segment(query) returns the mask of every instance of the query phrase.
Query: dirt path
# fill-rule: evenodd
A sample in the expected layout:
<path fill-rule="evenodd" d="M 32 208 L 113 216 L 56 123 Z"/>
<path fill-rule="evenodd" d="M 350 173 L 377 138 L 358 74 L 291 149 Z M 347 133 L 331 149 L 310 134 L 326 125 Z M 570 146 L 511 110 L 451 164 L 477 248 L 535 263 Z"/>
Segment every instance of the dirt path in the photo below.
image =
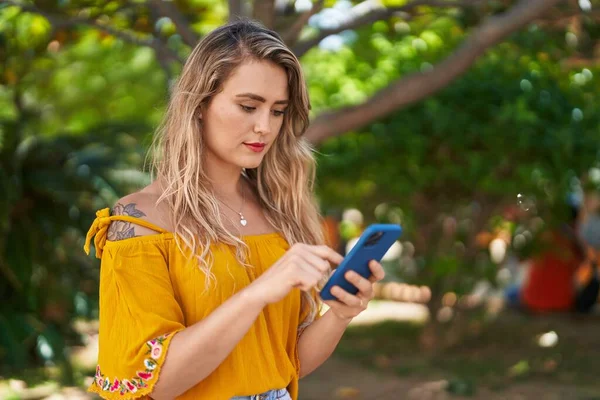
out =
<path fill-rule="evenodd" d="M 375 373 L 354 364 L 341 359 L 332 357 L 315 372 L 300 381 L 300 400 L 352 399 L 369 400 L 386 400 L 399 399 L 398 393 L 406 393 L 413 388 L 416 382 Z"/>
<path fill-rule="evenodd" d="M 478 388 L 473 396 L 466 397 L 449 394 L 445 389 L 445 381 L 427 381 L 414 378 L 401 378 L 391 375 L 386 375 L 375 372 L 345 361 L 339 358 L 332 358 L 311 375 L 301 380 L 300 385 L 300 400 L 335 400 L 339 399 L 356 400 L 456 400 L 460 399 L 481 400 L 586 400 L 600 398 L 600 389 L 548 384 L 547 382 L 525 382 L 513 385 L 501 391 L 493 391 L 487 388 Z"/>

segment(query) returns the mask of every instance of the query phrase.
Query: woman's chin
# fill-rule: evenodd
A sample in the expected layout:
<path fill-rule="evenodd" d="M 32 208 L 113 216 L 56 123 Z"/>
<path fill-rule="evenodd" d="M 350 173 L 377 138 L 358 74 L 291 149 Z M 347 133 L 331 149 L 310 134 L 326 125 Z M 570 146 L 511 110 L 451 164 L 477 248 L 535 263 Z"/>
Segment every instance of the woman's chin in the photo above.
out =
<path fill-rule="evenodd" d="M 262 162 L 264 158 L 264 157 L 260 156 L 259 157 L 245 158 L 244 160 L 240 160 L 239 164 L 238 164 L 241 168 L 250 169 L 254 169 L 259 167 L 259 166 Z"/>
<path fill-rule="evenodd" d="M 262 162 L 257 162 L 253 163 L 244 163 L 241 167 L 245 169 L 254 169 L 258 168 L 261 163 Z"/>

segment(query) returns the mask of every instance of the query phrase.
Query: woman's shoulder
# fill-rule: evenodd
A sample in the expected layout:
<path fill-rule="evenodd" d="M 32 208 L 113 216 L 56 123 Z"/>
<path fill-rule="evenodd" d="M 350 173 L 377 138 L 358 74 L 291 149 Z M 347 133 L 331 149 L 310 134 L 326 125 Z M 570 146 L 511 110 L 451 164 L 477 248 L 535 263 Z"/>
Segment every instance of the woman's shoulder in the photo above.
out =
<path fill-rule="evenodd" d="M 139 191 L 125 196 L 118 200 L 112 208 L 111 212 L 111 216 L 115 217 L 120 216 L 128 218 L 122 220 L 118 219 L 113 219 L 108 230 L 108 240 L 113 241 L 123 240 L 135 237 L 154 235 L 160 233 L 171 232 L 170 220 L 167 206 L 163 203 L 158 203 L 161 193 L 150 185 Z"/>
<path fill-rule="evenodd" d="M 149 244 L 156 246 L 161 242 L 172 238 L 168 217 L 169 213 L 165 211 L 166 206 L 156 205 L 161 193 L 152 192 L 148 187 L 138 192 L 130 194 L 118 200 L 112 209 L 106 208 L 97 211 L 95 219 L 87 232 L 84 249 L 88 255 L 91 250 L 92 239 L 94 245 L 96 258 L 101 258 L 105 246 L 109 245 L 124 249 L 130 245 Z"/>

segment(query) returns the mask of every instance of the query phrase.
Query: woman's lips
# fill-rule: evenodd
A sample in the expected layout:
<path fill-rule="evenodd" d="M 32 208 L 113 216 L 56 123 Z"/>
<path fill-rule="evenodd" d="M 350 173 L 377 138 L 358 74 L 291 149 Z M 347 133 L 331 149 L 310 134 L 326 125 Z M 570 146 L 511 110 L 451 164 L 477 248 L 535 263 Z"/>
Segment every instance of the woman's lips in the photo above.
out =
<path fill-rule="evenodd" d="M 266 146 L 266 144 L 262 143 L 244 143 L 249 149 L 255 152 L 262 152 Z"/>

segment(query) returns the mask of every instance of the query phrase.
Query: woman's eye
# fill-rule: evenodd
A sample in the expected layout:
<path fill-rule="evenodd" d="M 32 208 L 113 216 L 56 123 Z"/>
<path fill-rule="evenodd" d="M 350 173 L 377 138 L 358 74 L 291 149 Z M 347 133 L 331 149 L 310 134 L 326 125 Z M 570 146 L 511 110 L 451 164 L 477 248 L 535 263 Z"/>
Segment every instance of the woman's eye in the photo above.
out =
<path fill-rule="evenodd" d="M 273 112 L 274 116 L 275 116 L 279 117 L 284 115 L 285 113 L 285 111 L 275 110 Z"/>
<path fill-rule="evenodd" d="M 256 109 L 255 107 L 251 107 L 243 105 L 240 105 L 240 106 L 243 110 L 247 112 L 251 112 L 255 110 Z"/>

